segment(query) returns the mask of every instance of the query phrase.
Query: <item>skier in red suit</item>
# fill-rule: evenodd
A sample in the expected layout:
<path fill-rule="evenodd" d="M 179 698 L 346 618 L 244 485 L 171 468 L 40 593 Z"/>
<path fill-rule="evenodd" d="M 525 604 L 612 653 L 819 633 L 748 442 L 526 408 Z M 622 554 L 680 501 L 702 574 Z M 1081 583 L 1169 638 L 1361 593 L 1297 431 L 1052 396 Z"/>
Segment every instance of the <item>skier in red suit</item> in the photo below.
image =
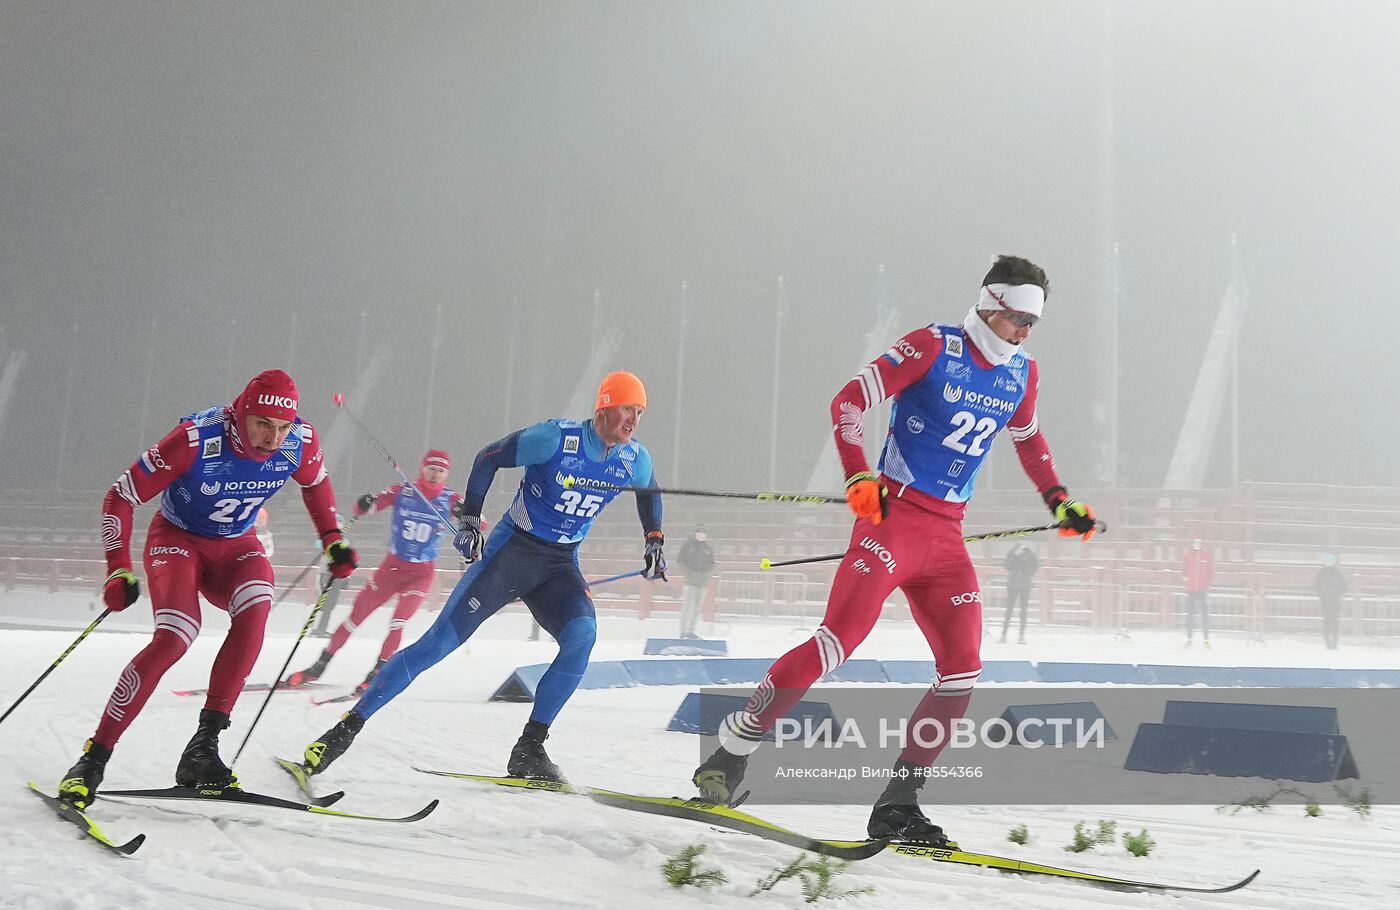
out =
<path fill-rule="evenodd" d="M 812 638 L 778 658 L 744 709 L 729 715 L 719 726 L 719 747 L 692 776 L 705 799 L 728 803 L 736 799 L 750 753 L 814 682 L 844 663 L 870 632 L 888 595 L 897 587 L 905 592 L 914 618 L 936 658 L 936 678 L 908 724 L 911 731 L 928 718 L 945 730 L 964 714 L 981 667 L 982 610 L 979 585 L 965 544 L 961 524 L 977 472 L 997 431 L 1008 429 L 1025 472 L 1062 525 L 1060 534 L 1089 538 L 1097 528 L 1091 508 L 1070 498 L 1059 481 L 1035 412 L 1039 378 L 1035 361 L 1020 348 L 1040 318 L 1049 287 L 1044 271 L 1024 258 L 1000 256 L 982 281 L 979 299 L 959 325 L 931 325 L 905 335 L 843 387 L 830 404 L 835 438 L 846 476 L 846 498 L 856 518 L 848 550 L 835 573 L 824 620 Z M 939 844 L 948 839 L 920 810 L 916 796 L 947 737 L 928 748 L 911 737 L 867 823 L 870 837 Z M 891 397 L 895 400 L 877 477 L 869 471 L 862 445 L 861 414 Z"/>
<path fill-rule="evenodd" d="M 368 616 L 397 594 L 399 598 L 376 663 L 355 691 L 363 692 L 386 661 L 398 651 L 405 625 L 419 609 L 432 587 L 441 540 L 448 529 L 438 516 L 452 514 L 460 519 L 462 495 L 446 487 L 451 464 L 448 452 L 435 448 L 424 455 L 417 481 L 411 488 L 399 483 L 377 494 L 365 493 L 355 503 L 355 516 L 392 508 L 393 514 L 388 553 L 354 603 L 350 617 L 335 630 L 327 647 L 310 667 L 290 674 L 285 683 L 291 688 L 305 685 L 321 677 L 333 657 Z"/>
<path fill-rule="evenodd" d="M 137 601 L 141 586 L 132 568 L 130 545 L 135 507 L 160 495 L 161 503 L 148 528 L 144 560 L 155 624 L 152 639 L 122 671 L 94 734 L 59 786 L 59 797 L 82 809 L 94 800 L 116 742 L 135 719 L 165 673 L 191 646 L 201 627 L 200 595 L 230 616 L 230 628 L 213 664 L 207 698 L 195 734 L 180 757 L 175 776 L 179 786 L 222 788 L 238 784 L 218 755 L 218 733 L 229 726 L 230 714 L 261 649 L 274 586 L 274 574 L 253 525 L 261 505 L 291 479 L 299 488 L 335 575 L 346 578 L 357 565 L 357 555 L 340 531 L 333 491 L 314 428 L 298 419 L 298 391 L 291 377 L 281 370 L 268 370 L 253 378 L 231 406 L 217 406 L 187 416 L 166 436 L 140 456 L 114 483 L 103 500 L 101 529 L 109 574 L 102 593 L 107 609 L 120 612 Z"/>

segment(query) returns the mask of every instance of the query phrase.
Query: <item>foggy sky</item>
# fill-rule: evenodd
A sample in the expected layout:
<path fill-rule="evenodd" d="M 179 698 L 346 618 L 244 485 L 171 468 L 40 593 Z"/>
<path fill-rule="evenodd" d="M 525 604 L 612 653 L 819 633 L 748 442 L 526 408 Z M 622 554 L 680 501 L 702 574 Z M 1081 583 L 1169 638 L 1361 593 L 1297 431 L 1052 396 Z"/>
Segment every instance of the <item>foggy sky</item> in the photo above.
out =
<path fill-rule="evenodd" d="M 349 388 L 375 348 L 391 351 L 375 393 L 355 406 L 403 462 L 422 454 L 436 307 L 443 308 L 429 443 L 450 449 L 460 465 L 506 430 L 561 413 L 588 358 L 597 288 L 603 326 L 625 333 L 617 364 L 646 380 L 652 402 L 639 430 L 665 483 L 745 489 L 767 484 L 774 344 L 781 344 L 778 486 L 802 487 L 829 432 L 828 401 L 857 368 L 881 297 L 901 310 L 901 330 L 962 319 L 994 254 L 1021 253 L 1046 266 L 1054 289 L 1028 349 L 1041 363 L 1040 419 L 1070 489 L 1100 486 L 1103 416 L 1094 410 L 1112 376 L 1111 307 L 1119 321 L 1119 485 L 1160 486 L 1230 269 L 1233 233 L 1251 301 L 1240 348 L 1244 480 L 1395 485 L 1390 400 L 1400 369 L 1383 347 L 1391 304 L 1385 275 L 1400 232 L 1398 8 L 1392 3 L 1175 2 L 78 3 L 0 2 L 0 362 L 27 355 L 0 434 L 0 487 L 101 489 L 184 414 L 230 400 L 256 371 L 284 366 L 300 383 L 305 419 L 329 426 L 332 393 Z M 672 472 L 680 283 L 688 282 L 681 473 Z M 351 495 L 393 482 L 385 467 L 357 458 Z M 788 303 L 780 343 L 773 322 L 780 274 Z M 996 486 L 1028 485 L 1001 454 Z M 1228 482 L 1228 449 L 1220 448 L 1211 482 Z M 506 376 L 513 332 L 518 366 Z"/>

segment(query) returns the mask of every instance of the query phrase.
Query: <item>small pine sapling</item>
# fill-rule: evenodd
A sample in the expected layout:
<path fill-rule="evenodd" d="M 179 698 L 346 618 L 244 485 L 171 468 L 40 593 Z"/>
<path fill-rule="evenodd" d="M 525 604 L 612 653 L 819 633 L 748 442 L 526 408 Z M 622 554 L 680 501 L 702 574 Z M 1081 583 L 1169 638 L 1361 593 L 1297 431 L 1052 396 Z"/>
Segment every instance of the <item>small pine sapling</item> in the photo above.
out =
<path fill-rule="evenodd" d="M 1126 849 L 1133 855 L 1139 857 L 1146 857 L 1157 844 L 1144 828 L 1140 833 L 1135 835 L 1130 832 L 1125 832 L 1123 836 L 1123 842 Z"/>
<path fill-rule="evenodd" d="M 1110 844 L 1116 840 L 1116 822 L 1100 819 L 1097 829 L 1089 829 L 1082 820 L 1075 824 L 1072 843 L 1064 849 L 1071 852 L 1083 852 L 1099 844 Z"/>
<path fill-rule="evenodd" d="M 1021 824 L 1010 830 L 1008 834 L 1008 840 L 1013 843 L 1020 845 L 1026 845 L 1030 837 L 1026 824 Z"/>
<path fill-rule="evenodd" d="M 727 882 L 727 876 L 718 868 L 701 868 L 700 859 L 706 848 L 704 844 L 696 843 L 685 847 L 665 861 L 661 868 L 663 875 L 672 887 L 678 889 L 688 885 L 703 888 L 714 887 Z"/>
<path fill-rule="evenodd" d="M 786 865 L 775 870 L 767 876 L 760 878 L 756 884 L 756 889 L 751 896 L 771 889 L 783 881 L 797 876 L 807 859 L 805 852 Z"/>
<path fill-rule="evenodd" d="M 811 857 L 803 853 L 791 862 L 759 880 L 751 896 L 772 889 L 781 882 L 794 877 L 800 880 L 804 898 L 807 903 L 814 903 L 822 899 L 844 900 L 863 894 L 873 893 L 874 889 L 868 886 L 857 889 L 841 890 L 835 886 L 834 881 L 851 863 L 847 860 L 840 860 L 825 856 Z"/>

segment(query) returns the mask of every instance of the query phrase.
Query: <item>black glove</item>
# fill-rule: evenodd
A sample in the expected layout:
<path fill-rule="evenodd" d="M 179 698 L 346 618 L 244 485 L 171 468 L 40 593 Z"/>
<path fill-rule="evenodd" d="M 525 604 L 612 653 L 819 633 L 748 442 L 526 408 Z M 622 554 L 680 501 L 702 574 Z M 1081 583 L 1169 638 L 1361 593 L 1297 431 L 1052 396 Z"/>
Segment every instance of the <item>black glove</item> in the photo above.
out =
<path fill-rule="evenodd" d="M 458 500 L 451 509 L 451 516 L 459 522 L 467 517 L 468 513 L 467 505 L 465 500 Z"/>
<path fill-rule="evenodd" d="M 644 558 L 645 566 L 641 576 L 648 579 L 667 580 L 666 576 L 667 562 L 663 552 L 664 540 L 664 534 L 660 531 L 648 532 L 645 539 Z"/>
<path fill-rule="evenodd" d="M 103 594 L 103 601 L 108 610 L 115 612 L 120 612 L 130 606 L 140 597 L 140 584 L 134 573 L 128 568 L 114 570 L 108 577 L 104 585 Z"/>
<path fill-rule="evenodd" d="M 326 546 L 325 551 L 329 561 L 327 569 L 336 579 L 343 579 L 348 577 L 358 565 L 358 556 L 355 550 L 343 539 L 337 539 Z"/>
<path fill-rule="evenodd" d="M 1059 534 L 1066 537 L 1081 537 L 1086 541 L 1093 537 L 1098 528 L 1093 509 L 1088 505 L 1069 498 L 1066 489 L 1057 485 L 1044 493 L 1045 502 L 1061 526 Z"/>
<path fill-rule="evenodd" d="M 362 516 L 370 511 L 374 506 L 377 500 L 376 495 L 368 493 L 361 496 L 356 500 L 354 510 L 356 517 Z"/>
<path fill-rule="evenodd" d="M 469 564 L 474 562 L 482 557 L 483 543 L 481 528 L 481 520 L 479 516 L 462 516 L 459 530 L 455 536 L 453 542 L 454 547 L 460 552 L 465 562 Z"/>

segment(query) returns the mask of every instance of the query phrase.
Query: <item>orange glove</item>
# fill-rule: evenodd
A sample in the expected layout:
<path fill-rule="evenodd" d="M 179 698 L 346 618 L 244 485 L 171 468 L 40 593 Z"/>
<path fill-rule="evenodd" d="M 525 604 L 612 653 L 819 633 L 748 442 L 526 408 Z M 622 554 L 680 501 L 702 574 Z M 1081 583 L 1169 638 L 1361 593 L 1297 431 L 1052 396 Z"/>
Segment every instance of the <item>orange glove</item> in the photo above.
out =
<path fill-rule="evenodd" d="M 857 518 L 869 519 L 876 524 L 880 523 L 887 514 L 887 506 L 885 500 L 887 489 L 875 479 L 870 472 L 858 472 L 847 479 L 845 485 L 845 495 L 849 506 Z"/>

